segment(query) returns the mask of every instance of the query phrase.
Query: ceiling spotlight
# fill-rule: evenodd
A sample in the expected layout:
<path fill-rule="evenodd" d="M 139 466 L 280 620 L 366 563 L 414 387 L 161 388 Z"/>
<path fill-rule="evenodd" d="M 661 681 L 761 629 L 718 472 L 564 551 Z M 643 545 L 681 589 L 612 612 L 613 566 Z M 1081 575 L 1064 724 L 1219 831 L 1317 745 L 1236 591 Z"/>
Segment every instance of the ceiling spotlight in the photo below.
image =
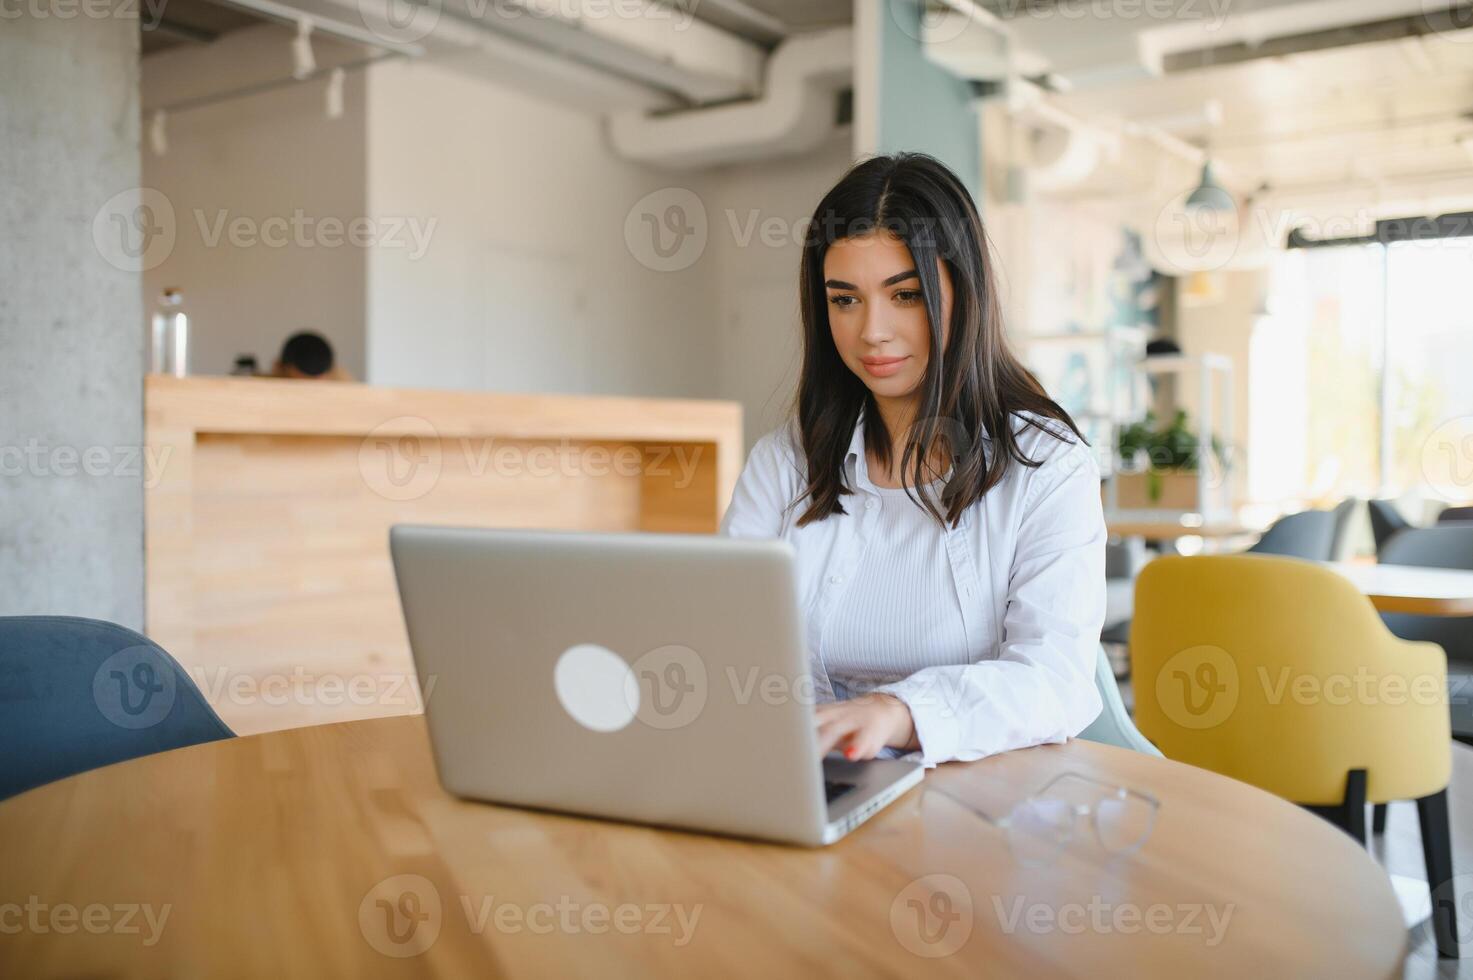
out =
<path fill-rule="evenodd" d="M 297 22 L 297 31 L 291 45 L 294 65 L 293 76 L 300 81 L 312 75 L 316 70 L 316 63 L 311 44 L 311 34 L 314 26 L 310 18 L 302 17 Z"/>
<path fill-rule="evenodd" d="M 152 115 L 149 128 L 149 141 L 151 149 L 156 156 L 161 156 L 165 154 L 168 148 L 166 126 L 166 112 L 162 109 L 157 109 Z"/>

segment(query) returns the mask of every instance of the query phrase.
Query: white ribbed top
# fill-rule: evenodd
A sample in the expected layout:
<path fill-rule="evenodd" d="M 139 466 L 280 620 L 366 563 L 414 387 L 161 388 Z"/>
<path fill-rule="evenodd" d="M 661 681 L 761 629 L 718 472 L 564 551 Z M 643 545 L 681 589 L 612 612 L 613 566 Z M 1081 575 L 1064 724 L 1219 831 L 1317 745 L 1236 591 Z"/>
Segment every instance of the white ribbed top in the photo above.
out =
<path fill-rule="evenodd" d="M 856 688 L 858 694 L 878 683 L 896 680 L 937 663 L 964 664 L 979 659 L 983 651 L 970 651 L 942 526 L 901 488 L 876 487 L 861 475 L 859 480 L 880 497 L 869 501 L 877 511 L 860 568 L 846 588 L 822 637 L 820 653 L 837 693 Z M 945 481 L 938 481 L 926 489 L 938 496 Z"/>

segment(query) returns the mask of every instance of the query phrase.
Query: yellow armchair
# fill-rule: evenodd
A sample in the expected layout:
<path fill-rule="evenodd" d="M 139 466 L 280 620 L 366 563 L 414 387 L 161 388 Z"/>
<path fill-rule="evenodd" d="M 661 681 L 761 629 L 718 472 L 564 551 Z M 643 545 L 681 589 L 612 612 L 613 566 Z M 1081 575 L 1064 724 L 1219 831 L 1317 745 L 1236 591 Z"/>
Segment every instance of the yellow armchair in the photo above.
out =
<path fill-rule="evenodd" d="M 1439 951 L 1456 956 L 1454 912 L 1445 884 L 1452 876 L 1446 795 L 1452 757 L 1445 654 L 1435 643 L 1402 641 L 1388 631 L 1367 598 L 1333 570 L 1296 559 L 1253 554 L 1164 558 L 1148 563 L 1137 580 L 1130 648 L 1138 728 L 1167 756 L 1245 781 L 1318 812 L 1365 843 L 1365 804 L 1412 798 L 1418 803 Z"/>

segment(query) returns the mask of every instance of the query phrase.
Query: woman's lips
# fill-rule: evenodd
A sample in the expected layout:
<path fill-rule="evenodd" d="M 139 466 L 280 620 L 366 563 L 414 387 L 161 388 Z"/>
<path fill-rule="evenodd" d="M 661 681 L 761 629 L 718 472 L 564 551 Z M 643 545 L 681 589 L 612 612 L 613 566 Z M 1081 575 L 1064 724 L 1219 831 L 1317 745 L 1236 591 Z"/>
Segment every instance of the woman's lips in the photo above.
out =
<path fill-rule="evenodd" d="M 867 372 L 873 377 L 888 377 L 898 372 L 908 357 L 899 357 L 897 358 L 889 358 L 861 359 L 862 364 Z"/>

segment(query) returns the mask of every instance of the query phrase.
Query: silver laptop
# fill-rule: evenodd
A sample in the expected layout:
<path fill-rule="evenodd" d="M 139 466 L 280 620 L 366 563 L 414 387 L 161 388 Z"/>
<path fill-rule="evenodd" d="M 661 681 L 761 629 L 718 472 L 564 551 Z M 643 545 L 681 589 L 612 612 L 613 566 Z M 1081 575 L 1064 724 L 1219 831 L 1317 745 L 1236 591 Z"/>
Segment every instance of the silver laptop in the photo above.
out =
<path fill-rule="evenodd" d="M 494 802 L 809 845 L 830 844 L 922 780 L 922 766 L 895 758 L 857 762 L 818 756 L 813 709 L 815 694 L 804 645 L 793 552 L 788 543 L 692 535 L 464 529 L 399 525 L 391 528 L 391 549 L 415 665 L 426 700 L 426 713 L 440 781 L 454 795 Z"/>

